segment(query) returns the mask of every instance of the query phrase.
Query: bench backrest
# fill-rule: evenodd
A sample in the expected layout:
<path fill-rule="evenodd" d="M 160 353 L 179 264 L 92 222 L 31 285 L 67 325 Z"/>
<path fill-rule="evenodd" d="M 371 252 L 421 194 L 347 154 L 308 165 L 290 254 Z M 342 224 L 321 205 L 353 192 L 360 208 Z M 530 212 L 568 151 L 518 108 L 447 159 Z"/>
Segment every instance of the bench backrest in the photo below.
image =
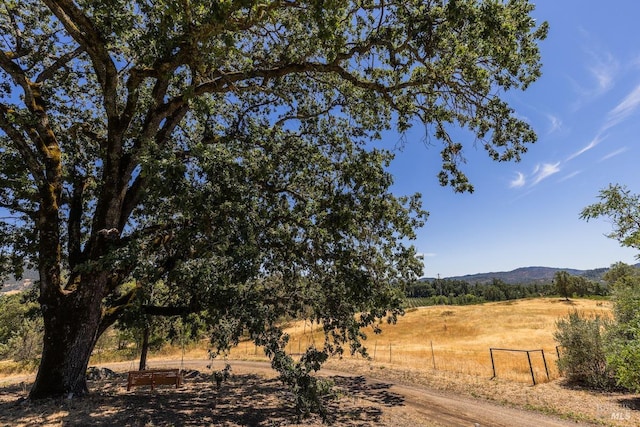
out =
<path fill-rule="evenodd" d="M 127 389 L 129 390 L 131 386 L 144 385 L 151 385 L 152 389 L 157 385 L 175 385 L 176 389 L 181 383 L 181 375 L 178 369 L 153 369 L 155 370 L 134 371 L 130 371 L 128 375 L 128 380 Z"/>

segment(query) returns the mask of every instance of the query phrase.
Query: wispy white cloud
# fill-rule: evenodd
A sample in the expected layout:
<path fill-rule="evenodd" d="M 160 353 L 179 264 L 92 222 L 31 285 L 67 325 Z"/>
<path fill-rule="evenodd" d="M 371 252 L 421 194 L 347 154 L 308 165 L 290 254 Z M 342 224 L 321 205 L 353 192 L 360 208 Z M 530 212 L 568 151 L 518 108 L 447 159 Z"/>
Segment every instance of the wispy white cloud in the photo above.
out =
<path fill-rule="evenodd" d="M 581 155 L 590 150 L 596 146 L 605 139 L 605 136 L 600 133 L 590 141 L 591 142 L 578 151 L 570 155 L 565 161 L 569 161 Z"/>
<path fill-rule="evenodd" d="M 609 159 L 625 152 L 628 151 L 628 147 L 623 147 L 606 155 L 601 158 L 600 161 L 601 162 Z"/>
<path fill-rule="evenodd" d="M 575 171 L 561 178 L 558 182 L 563 182 L 573 178 L 580 174 L 583 171 Z"/>
<path fill-rule="evenodd" d="M 613 108 L 607 113 L 604 122 L 601 126 L 599 131 L 595 137 L 585 146 L 568 157 L 565 162 L 570 161 L 595 147 L 604 140 L 608 136 L 604 133 L 609 129 L 624 121 L 634 114 L 640 107 L 640 83 L 630 92 Z M 599 160 L 603 161 L 622 153 L 628 149 L 624 148 L 608 154 Z"/>
<path fill-rule="evenodd" d="M 560 162 L 556 162 L 558 163 L 552 164 L 546 163 L 539 165 L 534 169 L 532 186 L 536 185 L 543 180 L 556 173 L 560 172 Z"/>
<path fill-rule="evenodd" d="M 597 41 L 592 39 L 591 35 L 587 31 L 582 31 L 588 45 L 583 50 L 590 58 L 590 62 L 587 69 L 597 84 L 594 93 L 599 94 L 607 91 L 613 86 L 615 77 L 620 67 L 619 63 L 613 55 Z"/>
<path fill-rule="evenodd" d="M 547 114 L 547 119 L 549 120 L 550 124 L 550 128 L 548 131 L 549 134 L 553 133 L 561 129 L 562 127 L 562 122 L 560 118 L 556 116 L 549 114 Z"/>
<path fill-rule="evenodd" d="M 588 78 L 579 80 L 568 77 L 570 83 L 573 87 L 578 96 L 572 106 L 573 111 L 580 109 L 584 104 L 592 101 L 608 91 L 615 85 L 616 77 L 619 73 L 620 65 L 617 59 L 604 47 L 600 44 L 598 40 L 593 38 L 591 34 L 585 30 L 581 29 L 582 36 L 584 40 L 584 45 L 582 50 L 586 57 L 585 71 Z"/>
<path fill-rule="evenodd" d="M 604 130 L 608 129 L 620 123 L 633 114 L 640 105 L 640 85 L 638 85 L 615 107 L 608 113 L 603 129 Z"/>
<path fill-rule="evenodd" d="M 523 187 L 526 183 L 526 179 L 524 174 L 520 172 L 517 172 L 517 177 L 511 181 L 509 187 L 512 188 L 518 188 Z"/>
<path fill-rule="evenodd" d="M 597 88 L 596 92 L 601 93 L 606 91 L 612 87 L 613 83 L 614 75 L 617 69 L 617 65 L 612 59 L 611 55 L 607 56 L 608 61 L 603 61 L 601 60 L 589 67 L 589 70 L 592 75 L 597 83 Z"/>
<path fill-rule="evenodd" d="M 520 172 L 516 172 L 517 176 L 509 183 L 509 188 L 522 188 L 530 181 L 529 187 L 533 187 L 550 176 L 560 172 L 561 168 L 560 169 L 561 161 L 553 164 L 548 163 L 544 163 L 536 165 L 529 178 L 524 174 Z"/>

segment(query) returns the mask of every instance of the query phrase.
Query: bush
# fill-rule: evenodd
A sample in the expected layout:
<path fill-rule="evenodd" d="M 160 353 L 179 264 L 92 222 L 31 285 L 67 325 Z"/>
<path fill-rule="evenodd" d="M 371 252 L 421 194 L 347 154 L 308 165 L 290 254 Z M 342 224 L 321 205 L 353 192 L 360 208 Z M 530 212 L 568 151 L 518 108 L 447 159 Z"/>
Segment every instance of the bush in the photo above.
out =
<path fill-rule="evenodd" d="M 616 371 L 616 375 L 619 385 L 634 392 L 640 392 L 640 278 L 637 274 L 629 275 L 619 279 L 615 282 L 613 296 L 615 323 L 607 335 L 607 362 Z"/>
<path fill-rule="evenodd" d="M 591 317 L 582 316 L 579 312 L 575 311 L 556 323 L 557 330 L 554 335 L 562 350 L 558 363 L 559 370 L 563 373 L 570 383 L 597 389 L 611 389 L 616 385 L 614 373 L 607 363 L 605 348 L 605 338 L 606 331 L 610 326 L 610 321 L 599 316 Z"/>
<path fill-rule="evenodd" d="M 34 360 L 40 355 L 42 343 L 42 322 L 41 318 L 37 316 L 36 304 L 28 298 L 29 294 L 12 294 L 10 295 L 0 295 L 0 358 L 10 358 L 16 361 L 24 362 Z"/>
<path fill-rule="evenodd" d="M 40 356 L 42 347 L 42 322 L 38 319 L 23 319 L 17 330 L 13 333 L 4 346 L 4 357 L 9 356 L 14 360 L 20 362 L 25 362 L 37 359 Z"/>
<path fill-rule="evenodd" d="M 610 351 L 608 351 L 607 361 L 610 367 L 615 370 L 618 385 L 635 393 L 640 393 L 640 344 L 637 339 L 632 341 L 625 341 L 616 339 L 609 345 Z"/>

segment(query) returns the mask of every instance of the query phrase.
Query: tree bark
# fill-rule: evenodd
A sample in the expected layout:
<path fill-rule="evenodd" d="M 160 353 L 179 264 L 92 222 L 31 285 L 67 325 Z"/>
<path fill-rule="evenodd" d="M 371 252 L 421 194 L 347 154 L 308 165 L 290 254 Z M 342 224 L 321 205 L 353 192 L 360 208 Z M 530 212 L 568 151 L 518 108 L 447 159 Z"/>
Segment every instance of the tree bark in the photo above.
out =
<path fill-rule="evenodd" d="M 139 366 L 139 370 L 141 371 L 146 369 L 146 364 L 148 352 L 149 344 L 150 328 L 148 319 L 146 319 L 143 335 L 142 346 Z"/>
<path fill-rule="evenodd" d="M 41 301 L 45 329 L 42 356 L 37 376 L 29 395 L 29 399 L 36 399 L 56 397 L 74 397 L 84 395 L 88 393 L 86 378 L 86 373 L 90 357 L 99 336 L 99 329 L 102 313 L 102 293 L 99 286 L 93 295 L 88 292 L 65 295 L 61 294 L 55 299 L 58 301 L 48 300 Z"/>

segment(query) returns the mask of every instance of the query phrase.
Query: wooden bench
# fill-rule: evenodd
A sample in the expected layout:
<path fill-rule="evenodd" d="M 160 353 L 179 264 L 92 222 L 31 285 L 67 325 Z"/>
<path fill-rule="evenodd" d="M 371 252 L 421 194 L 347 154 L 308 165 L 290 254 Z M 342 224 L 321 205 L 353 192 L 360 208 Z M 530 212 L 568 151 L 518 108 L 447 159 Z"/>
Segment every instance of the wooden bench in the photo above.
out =
<path fill-rule="evenodd" d="M 173 385 L 177 388 L 182 384 L 182 375 L 178 369 L 151 369 L 153 370 L 133 371 L 129 371 L 128 375 L 127 392 L 134 386 L 139 386 L 150 385 L 153 391 L 157 385 Z"/>

